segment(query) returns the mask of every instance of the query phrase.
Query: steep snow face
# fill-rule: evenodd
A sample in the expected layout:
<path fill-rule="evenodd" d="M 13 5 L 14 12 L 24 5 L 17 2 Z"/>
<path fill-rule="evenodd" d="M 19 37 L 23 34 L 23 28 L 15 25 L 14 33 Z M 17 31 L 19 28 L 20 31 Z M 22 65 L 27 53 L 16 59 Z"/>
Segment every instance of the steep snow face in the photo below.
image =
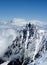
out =
<path fill-rule="evenodd" d="M 18 32 L 17 30 L 18 34 L 14 40 L 12 42 L 10 46 L 7 47 L 9 48 L 7 48 L 5 53 L 4 54 L 2 58 L 3 60 L 8 61 L 8 60 L 12 62 L 13 65 L 15 65 L 16 62 L 16 64 L 19 63 L 22 65 L 29 65 L 27 64 L 31 65 L 29 64 L 33 65 L 31 64 L 35 65 L 36 64 L 37 65 L 39 63 L 38 60 L 43 57 L 43 53 L 44 55 L 47 50 L 47 45 L 46 47 L 47 43 L 47 38 L 46 40 L 47 36 L 47 32 L 43 30 L 38 29 L 34 24 L 29 24 L 31 23 L 27 24 L 24 28 L 19 31 Z M 38 63 L 37 64 L 37 62 L 38 62 Z M 8 65 L 9 65 L 9 64 L 8 63 Z"/>
<path fill-rule="evenodd" d="M 6 65 L 10 62 L 8 61 L 1 64 L 2 65 Z"/>
<path fill-rule="evenodd" d="M 38 53 L 40 46 L 42 42 L 41 42 L 44 35 L 44 30 L 38 30 L 37 33 L 36 38 L 35 42 L 36 40 L 35 49 L 34 56 Z"/>

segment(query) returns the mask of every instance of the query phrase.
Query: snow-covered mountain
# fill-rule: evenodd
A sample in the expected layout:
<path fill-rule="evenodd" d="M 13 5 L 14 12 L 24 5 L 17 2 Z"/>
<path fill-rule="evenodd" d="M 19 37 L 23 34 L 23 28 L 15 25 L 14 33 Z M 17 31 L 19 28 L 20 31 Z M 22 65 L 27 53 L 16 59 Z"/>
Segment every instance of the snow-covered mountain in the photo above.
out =
<path fill-rule="evenodd" d="M 30 24 L 27 24 L 20 29 L 21 30 L 17 30 L 17 35 L 15 39 L 13 40 L 12 41 L 11 45 L 7 47 L 9 48 L 6 49 L 6 51 L 2 57 L 0 59 L 0 64 L 3 63 L 5 65 L 5 62 L 9 61 L 8 62 L 6 65 L 44 65 L 42 63 L 46 60 L 47 62 L 47 31 L 45 30 L 40 30 L 36 25 L 32 24 L 28 23 Z"/>

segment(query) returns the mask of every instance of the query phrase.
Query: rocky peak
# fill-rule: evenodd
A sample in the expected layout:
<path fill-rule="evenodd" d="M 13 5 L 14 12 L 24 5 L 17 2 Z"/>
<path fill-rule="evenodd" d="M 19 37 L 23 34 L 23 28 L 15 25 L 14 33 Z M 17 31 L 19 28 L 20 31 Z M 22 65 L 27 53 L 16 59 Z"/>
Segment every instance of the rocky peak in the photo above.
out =
<path fill-rule="evenodd" d="M 25 24 L 27 25 L 23 28 L 25 29 L 23 29 L 19 31 L 18 30 L 19 34 L 15 39 L 15 40 L 12 41 L 12 45 L 8 47 L 7 51 L 6 52 L 3 57 L 6 61 L 6 58 L 8 60 L 9 59 L 11 61 L 9 65 L 12 63 L 13 65 L 15 65 L 15 63 L 18 65 L 17 63 L 21 63 L 21 65 L 27 65 L 28 62 L 32 62 L 31 63 L 35 60 L 41 56 L 43 55 L 39 53 L 41 52 L 42 54 L 45 46 L 47 50 L 47 42 L 45 37 L 45 33 L 44 36 L 41 34 L 40 30 L 38 30 L 34 24 L 28 23 L 30 24 Z M 18 58 L 18 62 L 17 60 Z M 43 31 L 42 32 L 43 34 Z M 43 49 L 43 50 L 42 51 L 42 49 Z M 15 60 L 16 60 L 16 61 L 15 62 Z M 13 63 L 14 61 L 14 64 Z"/>

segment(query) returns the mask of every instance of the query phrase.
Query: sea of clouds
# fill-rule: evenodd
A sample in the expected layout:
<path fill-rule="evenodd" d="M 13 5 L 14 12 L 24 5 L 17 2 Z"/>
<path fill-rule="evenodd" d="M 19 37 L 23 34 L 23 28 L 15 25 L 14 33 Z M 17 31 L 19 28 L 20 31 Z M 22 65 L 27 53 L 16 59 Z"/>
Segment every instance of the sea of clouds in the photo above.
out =
<path fill-rule="evenodd" d="M 10 22 L 4 21 L 5 22 L 0 22 L 0 57 L 3 55 L 9 45 L 11 45 L 13 40 L 16 38 L 17 34 L 18 34 L 16 30 L 19 29 L 20 29 L 21 26 L 25 26 L 24 25 L 29 23 L 30 21 L 31 24 L 35 24 L 37 26 L 42 29 L 47 30 L 47 22 L 45 22 L 37 20 L 28 20 L 17 18 L 12 19 Z"/>

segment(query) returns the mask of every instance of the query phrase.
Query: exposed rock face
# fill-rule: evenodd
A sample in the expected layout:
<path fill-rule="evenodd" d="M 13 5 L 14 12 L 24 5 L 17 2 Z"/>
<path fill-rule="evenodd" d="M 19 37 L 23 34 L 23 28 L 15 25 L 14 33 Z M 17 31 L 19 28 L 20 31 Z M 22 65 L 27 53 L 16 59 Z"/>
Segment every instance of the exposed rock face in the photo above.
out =
<path fill-rule="evenodd" d="M 3 58 L 5 61 L 9 60 L 10 61 L 8 65 L 26 65 L 31 63 L 35 61 L 33 60 L 35 60 L 42 56 L 42 55 L 46 50 L 47 52 L 47 42 L 46 38 L 45 33 L 44 31 L 40 30 L 34 25 L 29 23 L 29 24 L 26 25 L 25 28 L 19 31 L 19 36 L 16 37 L 15 40 L 12 41 L 12 45 L 8 47 L 8 48 L 3 57 Z M 1 64 L 2 62 L 3 61 L 0 62 Z"/>
<path fill-rule="evenodd" d="M 4 60 L 0 58 L 0 64 L 4 63 L 5 61 Z"/>
<path fill-rule="evenodd" d="M 15 59 L 11 61 L 9 61 L 11 62 L 7 64 L 9 65 L 22 65 L 22 62 L 19 61 L 19 59 Z"/>

